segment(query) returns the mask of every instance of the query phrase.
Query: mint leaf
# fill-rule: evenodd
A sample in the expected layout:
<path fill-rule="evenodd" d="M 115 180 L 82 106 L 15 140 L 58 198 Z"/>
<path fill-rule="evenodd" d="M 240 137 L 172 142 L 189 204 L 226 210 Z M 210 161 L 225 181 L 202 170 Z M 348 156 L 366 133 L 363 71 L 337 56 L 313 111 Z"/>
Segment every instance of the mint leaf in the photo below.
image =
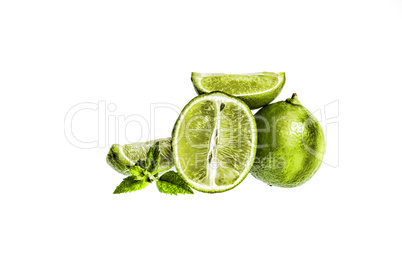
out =
<path fill-rule="evenodd" d="M 138 177 L 134 176 L 129 176 L 124 179 L 119 186 L 118 185 L 113 193 L 114 194 L 126 193 L 143 189 L 149 184 L 149 182 L 145 180 L 138 180 Z"/>
<path fill-rule="evenodd" d="M 147 154 L 147 158 L 145 162 L 145 166 L 147 171 L 154 175 L 157 173 L 159 166 L 160 151 L 159 148 L 159 141 L 158 141 L 151 147 L 150 148 Z"/>
<path fill-rule="evenodd" d="M 140 177 L 136 180 L 141 180 L 141 177 L 143 177 L 144 177 L 144 172 L 145 170 L 139 166 L 132 166 L 134 167 L 130 167 L 129 171 L 130 171 L 132 175 L 136 177 Z"/>
<path fill-rule="evenodd" d="M 157 171 L 159 167 L 160 157 L 159 141 L 149 148 L 149 149 L 145 160 L 139 160 L 133 165 L 126 165 L 127 169 L 131 169 L 134 167 L 139 167 L 143 169 L 144 170 L 151 172 L 153 176 L 154 175 L 157 174 Z"/>
<path fill-rule="evenodd" d="M 180 174 L 177 173 L 173 171 L 169 171 L 162 175 L 156 183 L 158 190 L 162 193 L 175 195 L 180 194 L 193 194 L 193 191 Z"/>
<path fill-rule="evenodd" d="M 154 175 L 148 171 L 144 171 L 144 175 L 143 175 L 144 177 L 143 178 L 149 182 L 151 182 L 158 179 L 158 175 L 156 175 L 158 174 Z"/>

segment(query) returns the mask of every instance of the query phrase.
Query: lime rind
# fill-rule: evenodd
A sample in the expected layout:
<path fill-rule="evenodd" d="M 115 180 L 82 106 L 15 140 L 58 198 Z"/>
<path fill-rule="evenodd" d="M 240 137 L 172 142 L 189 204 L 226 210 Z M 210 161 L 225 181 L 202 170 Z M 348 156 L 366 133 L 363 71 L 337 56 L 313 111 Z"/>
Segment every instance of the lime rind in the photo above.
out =
<path fill-rule="evenodd" d="M 247 105 L 239 99 L 235 98 L 223 93 L 216 92 L 199 96 L 190 101 L 185 107 L 176 122 L 173 132 L 173 158 L 177 170 L 184 178 L 191 187 L 201 192 L 212 193 L 224 192 L 233 188 L 240 184 L 248 174 L 253 164 L 257 147 L 257 133 L 255 119 Z M 190 117 L 194 118 L 201 115 L 201 120 L 195 121 L 194 125 L 196 125 L 201 129 L 208 129 L 202 124 L 211 121 L 214 114 L 202 113 L 202 104 L 208 108 L 208 101 L 216 106 L 216 111 L 226 111 L 218 109 L 221 104 L 228 105 L 227 111 L 228 115 L 221 115 L 230 118 L 230 112 L 235 110 L 229 106 L 237 107 L 242 114 L 241 118 L 247 121 L 249 125 L 250 132 L 244 141 L 248 149 L 243 151 L 245 154 L 241 156 L 241 149 L 236 151 L 237 147 L 232 144 L 213 144 L 213 134 L 216 128 L 219 128 L 219 123 L 229 122 L 231 120 L 215 120 L 213 125 L 208 128 L 212 131 L 210 137 L 198 137 L 203 134 L 191 136 L 196 138 L 195 144 L 203 141 L 209 148 L 197 149 L 193 144 L 188 146 L 186 142 L 181 141 L 184 132 L 186 116 L 190 113 Z M 221 157 L 229 157 L 224 160 L 234 160 L 234 162 L 242 162 L 242 166 L 237 163 L 231 163 L 224 167 L 211 168 L 207 162 L 210 157 L 213 159 L 222 161 Z M 192 157 L 198 153 L 203 157 L 201 160 L 201 166 L 194 166 Z M 219 141 L 225 138 L 223 130 L 219 137 Z M 236 122 L 236 117 L 231 118 Z M 247 146 L 247 139 L 250 141 Z M 219 115 L 215 118 L 221 118 Z M 202 118 L 206 118 L 204 122 Z"/>
<path fill-rule="evenodd" d="M 262 72 L 239 74 L 209 73 L 199 73 L 193 72 L 191 78 L 195 89 L 198 94 L 205 94 L 218 91 L 222 92 L 241 99 L 252 109 L 263 107 L 273 101 L 279 94 L 281 92 L 286 81 L 286 77 L 284 72 L 277 73 L 269 72 Z M 215 81 L 210 81 L 208 89 L 203 83 L 203 78 L 209 79 L 216 78 Z"/>
<path fill-rule="evenodd" d="M 253 176 L 267 184 L 286 188 L 290 188 L 299 186 L 310 180 L 321 166 L 325 151 L 325 140 L 324 133 L 320 124 L 313 114 L 300 104 L 295 93 L 292 98 L 271 104 L 258 111 L 255 116 L 259 132 L 258 137 L 259 148 L 257 151 L 255 162 L 250 172 Z M 269 126 L 274 126 L 281 131 L 281 135 L 276 135 L 275 131 L 269 131 Z"/>

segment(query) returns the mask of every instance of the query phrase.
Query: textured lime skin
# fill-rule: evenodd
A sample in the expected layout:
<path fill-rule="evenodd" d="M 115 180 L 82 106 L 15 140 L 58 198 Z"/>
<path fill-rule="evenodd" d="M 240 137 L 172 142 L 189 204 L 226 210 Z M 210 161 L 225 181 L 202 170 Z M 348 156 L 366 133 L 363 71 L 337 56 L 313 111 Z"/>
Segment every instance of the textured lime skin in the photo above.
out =
<path fill-rule="evenodd" d="M 261 88 L 259 92 L 256 92 L 252 94 L 245 94 L 242 91 L 242 86 L 240 83 L 238 86 L 237 93 L 233 94 L 217 89 L 213 91 L 221 91 L 225 93 L 238 98 L 245 102 L 249 107 L 251 109 L 256 109 L 264 106 L 272 102 L 281 92 L 286 81 L 285 73 L 282 72 L 277 75 L 280 79 L 280 83 L 275 86 L 275 87 L 267 89 Z M 193 72 L 191 78 L 194 87 L 196 91 L 199 95 L 213 92 L 210 90 L 203 87 L 201 81 L 204 74 L 198 73 Z M 247 74 L 251 76 L 256 75 L 263 75 L 274 74 L 269 72 L 260 72 L 262 73 Z M 209 75 L 213 75 L 230 76 L 224 74 L 207 74 Z M 235 84 L 236 80 L 230 81 Z"/>
<path fill-rule="evenodd" d="M 325 143 L 323 131 L 317 119 L 305 108 L 300 103 L 296 97 L 268 105 L 255 114 L 258 132 L 258 146 L 255 161 L 250 173 L 258 179 L 270 185 L 289 188 L 298 186 L 309 180 L 316 172 L 321 165 L 325 149 Z"/>

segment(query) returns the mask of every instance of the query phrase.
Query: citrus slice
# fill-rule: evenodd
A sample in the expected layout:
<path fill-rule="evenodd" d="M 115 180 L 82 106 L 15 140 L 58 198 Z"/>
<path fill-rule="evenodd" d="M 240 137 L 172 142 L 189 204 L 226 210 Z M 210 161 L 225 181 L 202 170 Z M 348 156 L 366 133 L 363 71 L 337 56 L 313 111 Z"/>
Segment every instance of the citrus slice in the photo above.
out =
<path fill-rule="evenodd" d="M 229 95 L 237 97 L 244 101 L 252 110 L 266 105 L 273 101 L 280 93 L 286 81 L 285 73 L 261 72 L 257 73 L 239 74 L 206 73 L 197 73 L 193 72 L 191 77 L 194 87 L 198 94 L 210 93 L 216 91 L 224 92 Z"/>
<path fill-rule="evenodd" d="M 173 162 L 171 144 L 171 138 L 167 138 L 163 139 L 153 140 L 152 141 L 122 145 L 116 144 L 112 145 L 107 156 L 107 163 L 114 169 L 118 172 L 125 175 L 131 175 L 128 166 L 133 166 L 139 160 L 146 160 L 148 150 L 154 144 L 159 141 L 160 156 L 160 160 L 158 172 L 162 172 L 168 170 L 173 167 Z"/>
<path fill-rule="evenodd" d="M 181 113 L 174 127 L 172 141 L 174 163 L 177 170 L 184 178 L 191 187 L 199 191 L 210 193 L 222 192 L 233 188 L 243 181 L 249 172 L 254 161 L 257 145 L 257 132 L 255 120 L 248 106 L 239 99 L 218 92 L 216 93 L 204 94 L 195 98 L 188 103 Z"/>

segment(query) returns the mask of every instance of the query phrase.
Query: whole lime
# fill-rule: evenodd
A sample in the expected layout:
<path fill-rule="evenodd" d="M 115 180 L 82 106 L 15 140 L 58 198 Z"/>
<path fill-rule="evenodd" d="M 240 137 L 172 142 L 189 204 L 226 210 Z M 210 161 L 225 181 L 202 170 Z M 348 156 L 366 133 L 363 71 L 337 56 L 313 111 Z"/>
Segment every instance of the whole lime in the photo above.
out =
<path fill-rule="evenodd" d="M 312 113 L 300 104 L 295 92 L 292 97 L 286 100 L 267 105 L 255 114 L 255 116 L 258 132 L 258 142 L 257 151 L 251 174 L 258 179 L 268 184 L 283 187 L 296 187 L 308 181 L 316 172 L 321 165 L 325 149 L 325 143 L 323 131 L 319 123 Z"/>

